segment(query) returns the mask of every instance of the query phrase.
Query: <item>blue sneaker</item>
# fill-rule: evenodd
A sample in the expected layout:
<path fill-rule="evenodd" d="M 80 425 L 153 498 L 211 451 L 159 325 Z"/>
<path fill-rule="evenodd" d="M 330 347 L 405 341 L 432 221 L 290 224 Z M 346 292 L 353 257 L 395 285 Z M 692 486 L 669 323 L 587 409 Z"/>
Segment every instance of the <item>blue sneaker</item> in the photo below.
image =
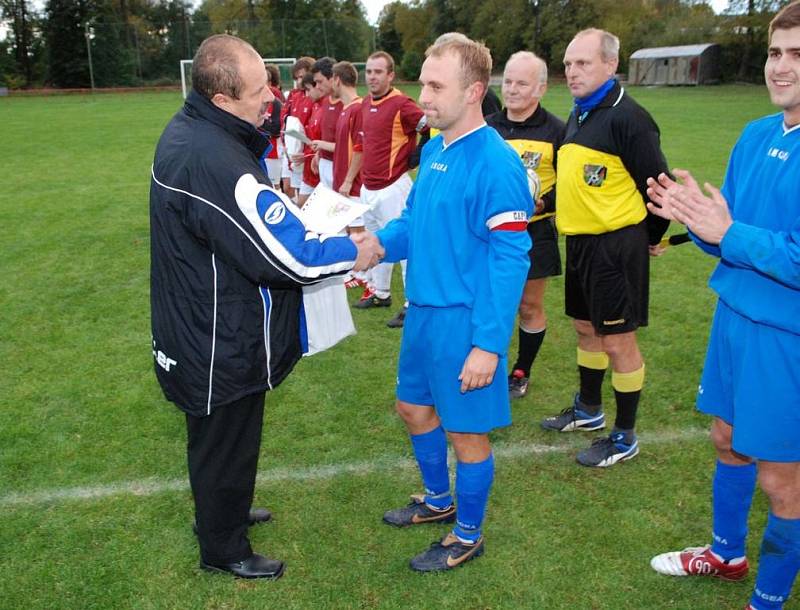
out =
<path fill-rule="evenodd" d="M 626 434 L 622 432 L 615 432 L 606 437 L 595 439 L 589 448 L 579 452 L 576 458 L 577 462 L 585 466 L 605 468 L 612 466 L 618 462 L 631 459 L 639 453 L 638 440 L 634 434 L 630 443 L 626 443 Z"/>
<path fill-rule="evenodd" d="M 559 414 L 546 418 L 541 421 L 541 427 L 546 430 L 562 432 L 566 432 L 578 430 L 587 431 L 592 431 L 605 428 L 605 421 L 602 406 L 598 407 L 598 413 L 592 414 L 585 411 L 580 407 L 586 407 L 579 401 L 579 395 L 575 394 L 573 405 L 563 410 Z"/>
<path fill-rule="evenodd" d="M 425 504 L 425 494 L 412 494 L 411 501 L 407 506 L 385 512 L 382 520 L 386 523 L 398 527 L 403 527 L 420 524 L 429 523 L 451 523 L 455 521 L 456 517 L 456 506 L 452 504 L 448 507 L 441 509 L 436 509 Z"/>
<path fill-rule="evenodd" d="M 469 561 L 482 555 L 484 551 L 484 539 L 482 535 L 474 544 L 467 544 L 458 539 L 451 531 L 439 541 L 433 543 L 428 550 L 414 557 L 410 562 L 411 569 L 420 572 L 432 572 L 449 570 L 460 566 Z"/>

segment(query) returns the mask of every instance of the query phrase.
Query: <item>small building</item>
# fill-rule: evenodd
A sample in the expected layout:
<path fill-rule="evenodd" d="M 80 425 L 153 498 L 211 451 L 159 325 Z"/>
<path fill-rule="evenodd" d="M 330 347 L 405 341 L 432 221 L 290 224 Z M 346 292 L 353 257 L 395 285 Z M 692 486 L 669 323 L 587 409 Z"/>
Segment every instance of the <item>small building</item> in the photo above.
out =
<path fill-rule="evenodd" d="M 712 43 L 690 45 L 639 49 L 630 56 L 628 82 L 637 85 L 695 85 L 714 84 L 720 82 L 720 46 Z"/>

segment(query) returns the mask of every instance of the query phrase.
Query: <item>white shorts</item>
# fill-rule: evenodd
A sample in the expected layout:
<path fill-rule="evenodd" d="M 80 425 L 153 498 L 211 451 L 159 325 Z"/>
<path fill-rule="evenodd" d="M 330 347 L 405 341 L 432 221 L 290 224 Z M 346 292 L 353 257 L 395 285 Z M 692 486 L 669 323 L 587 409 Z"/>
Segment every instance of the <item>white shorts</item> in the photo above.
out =
<path fill-rule="evenodd" d="M 374 232 L 382 228 L 390 221 L 400 216 L 404 208 L 413 183 L 409 175 L 405 173 L 389 186 L 378 190 L 370 190 L 362 184 L 361 193 L 361 202 L 371 207 L 364 215 L 364 224 L 368 230 Z"/>
<path fill-rule="evenodd" d="M 300 186 L 299 189 L 299 194 L 302 195 L 310 195 L 313 191 L 315 187 L 314 187 L 303 181 L 302 181 Z"/>
<path fill-rule="evenodd" d="M 364 220 L 364 216 L 359 216 L 349 223 L 347 227 L 354 228 L 361 228 L 365 226 Z M 349 196 L 348 198 L 353 201 L 358 203 L 362 202 L 360 196 Z"/>
<path fill-rule="evenodd" d="M 290 183 L 291 187 L 297 189 L 301 188 L 302 182 L 302 177 L 304 164 L 292 163 L 291 170 L 291 176 Z"/>
<path fill-rule="evenodd" d="M 319 170 L 320 182 L 329 188 L 333 189 L 333 164 L 332 160 L 320 158 L 318 168 Z"/>
<path fill-rule="evenodd" d="M 279 185 L 281 173 L 281 162 L 280 158 L 269 158 L 266 159 L 268 174 L 270 180 L 277 189 Z"/>

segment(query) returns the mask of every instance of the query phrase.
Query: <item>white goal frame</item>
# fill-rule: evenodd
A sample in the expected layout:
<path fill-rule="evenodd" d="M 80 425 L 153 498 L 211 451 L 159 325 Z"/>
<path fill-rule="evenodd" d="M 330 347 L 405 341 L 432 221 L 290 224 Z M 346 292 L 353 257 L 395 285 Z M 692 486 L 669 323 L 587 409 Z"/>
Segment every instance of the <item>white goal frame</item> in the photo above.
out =
<path fill-rule="evenodd" d="M 187 73 L 190 73 L 192 61 L 192 59 L 184 59 L 180 61 L 180 65 L 181 85 L 183 97 L 185 100 L 188 94 L 188 89 L 190 85 L 187 78 Z M 262 58 L 265 64 L 269 63 L 289 65 L 297 61 L 297 58 L 287 57 L 282 58 Z"/>

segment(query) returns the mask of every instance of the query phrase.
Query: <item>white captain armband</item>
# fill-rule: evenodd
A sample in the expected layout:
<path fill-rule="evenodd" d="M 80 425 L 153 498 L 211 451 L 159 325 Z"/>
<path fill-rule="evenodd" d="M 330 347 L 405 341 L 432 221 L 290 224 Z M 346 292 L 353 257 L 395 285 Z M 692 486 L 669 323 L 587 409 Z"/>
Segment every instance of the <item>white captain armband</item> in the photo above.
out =
<path fill-rule="evenodd" d="M 523 210 L 511 211 L 501 213 L 491 217 L 486 222 L 487 228 L 491 231 L 525 231 L 528 223 L 527 213 Z"/>

